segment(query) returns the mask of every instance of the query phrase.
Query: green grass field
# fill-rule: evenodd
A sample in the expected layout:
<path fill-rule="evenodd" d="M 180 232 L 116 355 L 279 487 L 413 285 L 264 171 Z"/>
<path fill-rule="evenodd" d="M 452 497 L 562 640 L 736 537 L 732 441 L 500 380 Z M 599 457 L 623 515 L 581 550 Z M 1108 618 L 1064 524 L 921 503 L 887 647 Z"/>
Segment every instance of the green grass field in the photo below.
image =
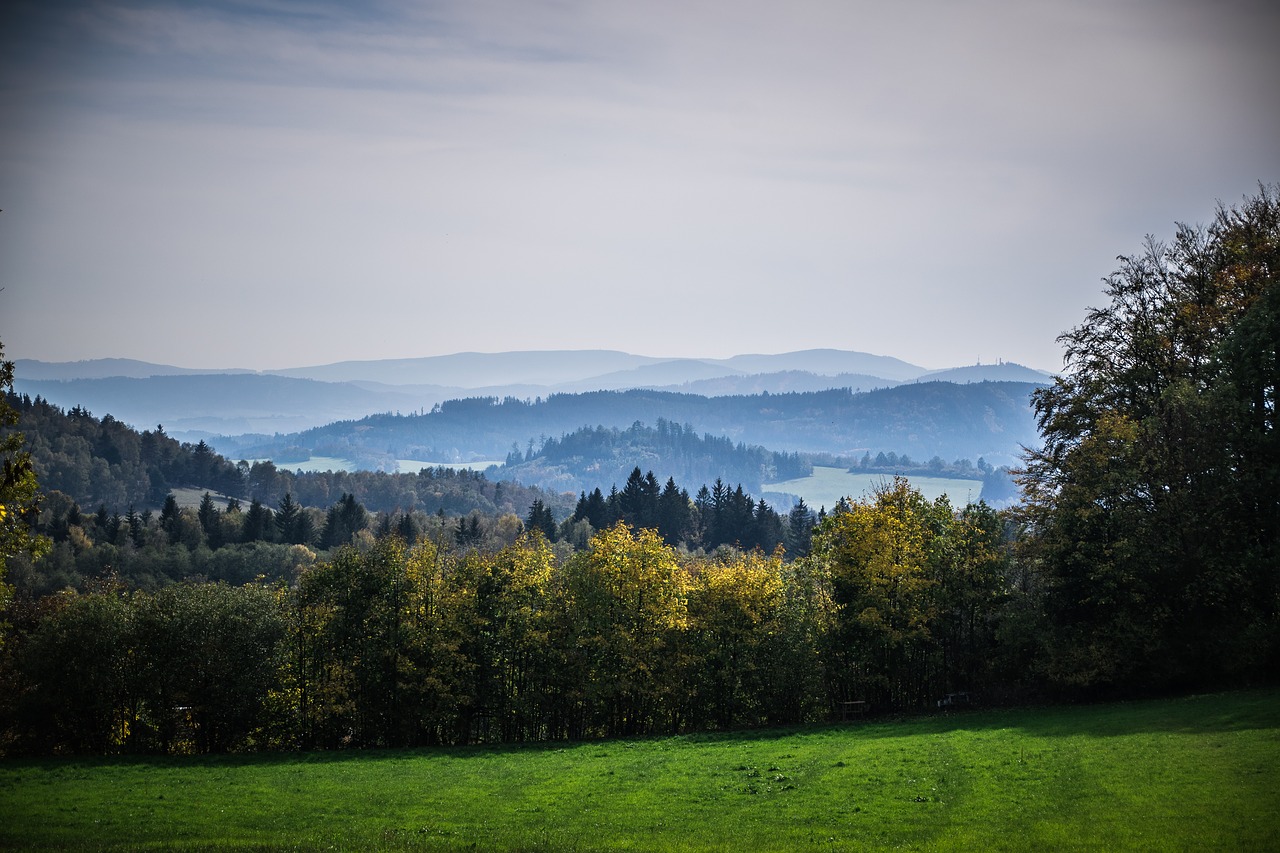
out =
<path fill-rule="evenodd" d="M 814 466 L 812 476 L 762 485 L 763 491 L 788 493 L 802 497 L 815 510 L 820 507 L 831 510 L 842 496 L 856 500 L 870 496 L 876 487 L 892 480 L 891 475 L 876 473 L 851 473 L 845 468 Z M 982 482 L 978 480 L 914 476 L 908 478 L 912 486 L 920 491 L 925 498 L 932 501 L 945 492 L 954 506 L 963 506 L 972 501 L 977 502 L 982 489 Z"/>
<path fill-rule="evenodd" d="M 1098 706 L 970 712 L 905 720 L 758 732 L 552 745 L 196 758 L 60 759 L 0 762 L 0 847 L 27 849 L 309 849 L 773 851 L 816 850 L 1275 850 L 1280 836 L 1280 689 Z"/>

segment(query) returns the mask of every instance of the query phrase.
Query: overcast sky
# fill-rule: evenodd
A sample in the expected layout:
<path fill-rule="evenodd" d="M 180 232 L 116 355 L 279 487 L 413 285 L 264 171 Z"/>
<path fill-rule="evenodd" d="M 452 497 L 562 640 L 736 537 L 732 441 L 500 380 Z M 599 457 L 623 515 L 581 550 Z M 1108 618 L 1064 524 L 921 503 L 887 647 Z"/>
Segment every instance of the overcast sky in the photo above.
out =
<path fill-rule="evenodd" d="M 1004 359 L 1052 370 L 1062 365 L 1055 337 L 1100 301 L 1101 279 L 1149 233 L 1168 238 L 1176 221 L 1208 222 L 1218 199 L 1229 204 L 1280 178 L 1280 28 L 1268 2 L 826 2 L 493 0 L 413 3 L 264 2 L 5 2 L 0 13 L 0 337 L 9 358 L 129 357 L 194 367 L 274 368 L 348 360 L 504 350 L 614 348 L 647 355 L 710 357 L 828 347 L 892 355 L 930 368 Z"/>

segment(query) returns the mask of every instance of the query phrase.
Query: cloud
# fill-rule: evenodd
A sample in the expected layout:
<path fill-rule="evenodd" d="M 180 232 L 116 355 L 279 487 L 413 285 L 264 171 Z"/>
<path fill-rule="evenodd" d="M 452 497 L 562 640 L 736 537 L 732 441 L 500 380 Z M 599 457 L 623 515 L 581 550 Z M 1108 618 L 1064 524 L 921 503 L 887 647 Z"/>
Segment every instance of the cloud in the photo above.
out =
<path fill-rule="evenodd" d="M 969 4 L 506 2 L 416 4 L 112 2 L 23 7 L 0 64 L 0 110 L 15 118 L 0 128 L 0 192 L 8 203 L 0 234 L 0 274 L 26 324 L 0 323 L 9 350 L 52 358 L 123 354 L 179 362 L 168 327 L 213 347 L 232 327 L 245 333 L 239 352 L 250 365 L 491 349 L 609 345 L 652 353 L 723 355 L 746 349 L 840 346 L 878 351 L 939 366 L 983 353 L 1056 368 L 1055 334 L 1080 318 L 1111 258 L 1178 219 L 1207 218 L 1215 198 L 1236 199 L 1276 164 L 1275 58 L 1261 35 L 1270 12 L 1252 4 L 978 2 Z M 281 334 L 274 321 L 284 315 L 296 329 L 343 325 L 343 335 Z M 484 309 L 487 346 L 477 344 L 475 325 L 444 321 Z M 62 323 L 68 302 L 91 307 L 76 324 Z M 59 324 L 65 336 L 26 332 Z M 107 316 L 122 335 L 97 330 Z"/>

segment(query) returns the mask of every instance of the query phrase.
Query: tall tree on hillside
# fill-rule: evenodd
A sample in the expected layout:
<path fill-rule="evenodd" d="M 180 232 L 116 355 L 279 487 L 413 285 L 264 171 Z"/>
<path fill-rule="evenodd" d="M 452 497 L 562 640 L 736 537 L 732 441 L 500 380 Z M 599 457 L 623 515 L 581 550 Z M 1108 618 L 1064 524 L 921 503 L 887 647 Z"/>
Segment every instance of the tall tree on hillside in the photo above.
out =
<path fill-rule="evenodd" d="M 201 439 L 193 448 L 188 473 L 190 485 L 210 486 L 216 481 L 217 457 L 211 447 Z"/>
<path fill-rule="evenodd" d="M 548 543 L 555 541 L 556 527 L 554 516 L 550 510 L 546 508 L 541 499 L 536 499 L 531 506 L 526 521 L 526 529 L 539 531 Z"/>
<path fill-rule="evenodd" d="M 574 517 L 575 521 L 587 520 L 594 529 L 600 529 L 606 525 L 607 515 L 606 498 L 597 486 L 589 495 L 585 492 L 582 493 L 575 509 Z"/>
<path fill-rule="evenodd" d="M 935 582 L 934 592 L 937 608 L 937 618 L 933 628 L 942 656 L 943 688 L 948 691 L 984 690 L 990 685 L 1000 649 L 997 637 L 1007 610 L 1010 543 L 1003 516 L 984 503 L 969 504 L 956 514 L 944 495 L 935 501 L 928 519 L 932 534 L 928 559 L 930 576 Z"/>
<path fill-rule="evenodd" d="M 356 501 L 354 495 L 344 493 L 338 503 L 331 507 L 327 514 L 325 528 L 322 536 L 324 548 L 331 548 L 350 543 L 353 536 L 368 526 L 369 516 L 363 505 Z"/>
<path fill-rule="evenodd" d="M 816 517 L 801 497 L 788 515 L 786 531 L 786 549 L 789 556 L 794 559 L 805 556 L 809 553 Z"/>
<path fill-rule="evenodd" d="M 421 532 L 417 523 L 411 514 L 407 512 L 401 515 L 396 525 L 396 535 L 400 537 L 406 544 L 411 545 L 416 543 Z"/>
<path fill-rule="evenodd" d="M 275 523 L 282 541 L 289 544 L 309 544 L 310 537 L 309 520 L 302 508 L 294 499 L 292 493 L 287 492 L 280 502 L 275 517 Z"/>
<path fill-rule="evenodd" d="M 242 538 L 244 542 L 265 541 L 271 541 L 274 533 L 273 512 L 255 497 L 251 502 L 245 516 L 242 528 Z"/>
<path fill-rule="evenodd" d="M 1232 209 L 1222 208 L 1207 230 L 1180 225 L 1170 246 L 1149 240 L 1139 255 L 1121 258 L 1119 269 L 1106 279 L 1107 306 L 1090 310 L 1083 324 L 1063 334 L 1066 370 L 1053 384 L 1034 393 L 1033 402 L 1046 445 L 1028 457 L 1022 480 L 1026 495 L 1026 517 L 1044 574 L 1052 640 L 1051 675 L 1063 683 L 1101 687 L 1172 686 L 1275 670 L 1280 646 L 1280 445 L 1277 440 L 1277 344 L 1280 340 L 1280 189 L 1263 186 L 1258 194 Z"/>
<path fill-rule="evenodd" d="M 435 555 L 429 544 L 412 551 L 395 537 L 387 537 L 363 553 L 351 547 L 338 547 L 330 561 L 318 564 L 300 576 L 298 595 L 300 613 L 294 649 L 294 663 L 305 744 L 338 745 L 344 738 L 360 746 L 414 745 L 425 711 L 421 703 L 447 701 L 448 685 L 428 668 L 441 663 L 424 648 L 429 632 L 424 624 L 438 605 L 433 594 Z"/>
<path fill-rule="evenodd" d="M 178 506 L 178 500 L 171 494 L 166 494 L 164 501 L 164 507 L 160 507 L 160 528 L 168 535 L 170 545 L 182 538 L 182 530 L 178 529 L 182 521 L 182 511 Z"/>
<path fill-rule="evenodd" d="M 674 546 L 692 534 L 692 509 L 688 492 L 677 487 L 674 478 L 669 478 L 658 498 L 658 512 L 657 527 L 666 544 Z"/>
<path fill-rule="evenodd" d="M 756 503 L 751 523 L 751 547 L 768 552 L 773 552 L 780 546 L 785 547 L 786 531 L 781 517 L 763 499 L 759 499 Z"/>
<path fill-rule="evenodd" d="M 197 516 L 211 548 L 216 548 L 221 545 L 220 510 L 217 509 L 209 492 L 205 492 L 203 496 L 197 512 Z"/>
<path fill-rule="evenodd" d="M 694 542 L 708 548 L 712 531 L 713 513 L 713 497 L 705 483 L 699 487 L 693 500 L 693 529 L 691 537 Z"/>
<path fill-rule="evenodd" d="M 638 466 L 633 469 L 619 497 L 622 520 L 634 527 L 655 529 L 657 525 L 659 489 L 656 479 L 651 470 L 646 476 Z"/>

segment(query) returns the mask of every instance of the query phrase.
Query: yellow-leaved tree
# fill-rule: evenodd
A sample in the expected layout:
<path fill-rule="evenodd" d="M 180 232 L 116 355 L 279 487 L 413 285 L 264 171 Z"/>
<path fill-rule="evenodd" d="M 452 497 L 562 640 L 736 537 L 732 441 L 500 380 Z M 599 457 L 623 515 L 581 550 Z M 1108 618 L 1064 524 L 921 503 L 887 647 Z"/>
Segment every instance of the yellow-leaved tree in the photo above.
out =
<path fill-rule="evenodd" d="M 654 529 L 633 530 L 621 523 L 595 534 L 587 551 L 576 555 L 563 566 L 558 585 L 564 611 L 557 639 L 564 660 L 562 689 L 568 702 L 568 732 L 571 736 L 635 734 L 670 728 L 673 721 L 663 717 L 678 671 L 670 654 L 686 621 L 686 575 L 673 551 Z"/>
<path fill-rule="evenodd" d="M 936 582 L 928 572 L 930 504 L 900 476 L 879 490 L 870 502 L 858 503 L 827 518 L 815 533 L 811 558 L 829 574 L 835 613 L 834 623 L 827 637 L 828 676 L 833 700 L 861 701 L 898 706 L 918 705 L 927 700 L 937 647 L 930 629 L 936 612 L 932 592 Z"/>

